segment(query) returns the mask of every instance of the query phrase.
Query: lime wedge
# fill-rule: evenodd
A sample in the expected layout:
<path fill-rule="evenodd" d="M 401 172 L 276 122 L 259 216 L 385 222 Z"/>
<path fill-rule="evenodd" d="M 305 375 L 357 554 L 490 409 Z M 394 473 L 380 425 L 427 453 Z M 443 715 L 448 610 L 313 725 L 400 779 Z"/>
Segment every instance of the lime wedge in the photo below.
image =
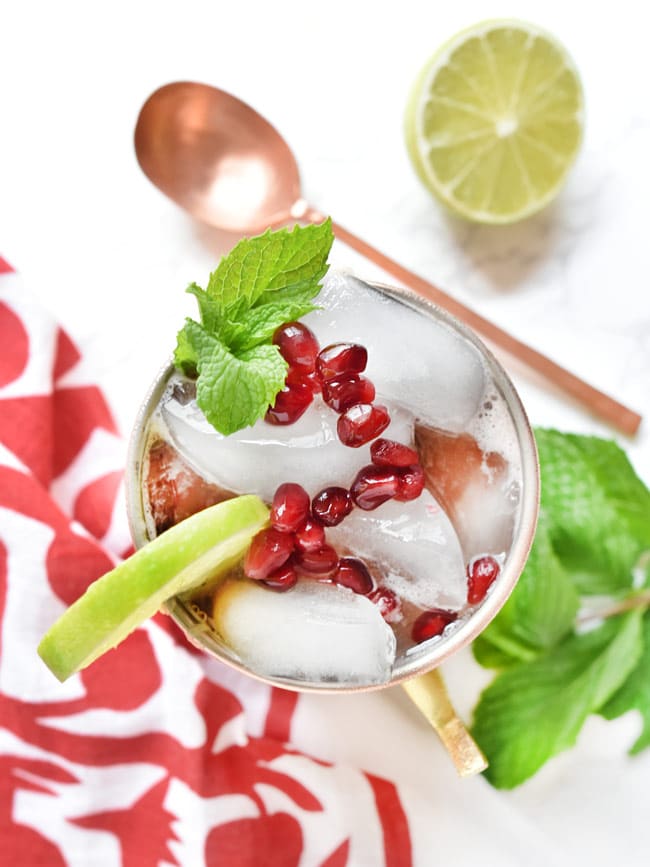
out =
<path fill-rule="evenodd" d="M 510 223 L 534 214 L 555 198 L 579 149 L 582 137 L 583 91 L 575 66 L 563 46 L 552 36 L 529 23 L 509 20 L 483 22 L 462 32 L 445 44 L 424 68 L 413 89 L 406 111 L 405 132 L 408 151 L 416 170 L 427 187 L 455 213 L 474 221 L 491 224 Z"/>
<path fill-rule="evenodd" d="M 269 511 L 261 499 L 248 495 L 234 498 L 202 510 L 171 528 L 140 549 L 131 557 L 91 584 L 87 590 L 59 619 L 44 636 L 38 647 L 38 654 L 59 680 L 63 681 L 92 662 L 124 639 L 139 625 L 158 611 L 164 601 L 176 595 L 212 582 L 225 573 L 242 557 L 252 538 L 267 523 Z"/>

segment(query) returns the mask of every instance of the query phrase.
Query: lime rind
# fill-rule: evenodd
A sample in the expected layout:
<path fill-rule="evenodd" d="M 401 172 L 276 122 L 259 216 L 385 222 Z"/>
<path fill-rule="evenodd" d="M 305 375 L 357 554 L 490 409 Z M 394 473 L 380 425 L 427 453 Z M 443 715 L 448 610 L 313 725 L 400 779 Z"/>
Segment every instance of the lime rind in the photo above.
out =
<path fill-rule="evenodd" d="M 229 500 L 203 510 L 171 528 L 143 547 L 114 569 L 91 584 L 84 594 L 53 625 L 40 642 L 37 652 L 59 680 L 63 681 L 118 644 L 143 622 L 157 612 L 167 599 L 214 582 L 242 558 L 253 536 L 268 522 L 268 509 L 258 497 L 248 495 Z"/>
<path fill-rule="evenodd" d="M 506 224 L 531 216 L 543 208 L 558 194 L 576 157 L 582 141 L 584 105 L 582 86 L 573 59 L 551 34 L 538 26 L 514 19 L 493 19 L 467 28 L 448 40 L 422 69 L 410 93 L 405 114 L 405 134 L 407 150 L 417 174 L 423 182 L 450 211 L 473 221 L 491 224 Z M 472 169 L 480 164 L 481 174 L 487 174 L 490 167 L 486 161 L 500 164 L 517 163 L 524 176 L 521 180 L 524 197 L 505 194 L 505 208 L 491 208 L 490 197 L 480 184 L 469 185 L 474 179 Z M 539 58 L 531 51 L 517 71 L 512 65 L 503 81 L 503 52 L 499 56 L 499 65 L 489 59 L 490 51 L 484 48 L 487 36 L 497 33 L 514 35 L 540 46 Z M 484 64 L 482 74 L 489 79 L 489 86 L 449 60 L 473 38 L 481 39 Z M 514 136 L 494 134 L 499 115 L 516 109 L 526 121 Z M 443 178 L 425 155 L 433 148 L 438 148 Z M 449 175 L 452 159 L 461 162 L 465 157 L 464 171 L 453 179 Z M 558 61 L 554 73 L 549 77 L 543 61 L 546 50 L 546 62 L 551 56 Z M 439 121 L 435 136 L 422 127 L 433 116 Z M 543 122 L 544 130 L 535 130 L 535 116 Z M 463 148 L 463 157 L 453 156 L 454 148 Z M 442 84 L 435 93 L 433 85 L 438 75 Z M 497 186 L 498 174 L 492 183 L 492 202 Z M 445 113 L 455 121 L 445 127 Z M 450 96 L 456 88 L 464 99 Z M 473 199 L 470 206 L 459 192 Z M 536 87 L 531 85 L 530 78 L 538 82 Z M 436 107 L 435 113 L 430 110 L 433 101 Z M 498 182 L 499 193 L 505 185 Z M 518 152 L 506 158 L 514 148 Z"/>

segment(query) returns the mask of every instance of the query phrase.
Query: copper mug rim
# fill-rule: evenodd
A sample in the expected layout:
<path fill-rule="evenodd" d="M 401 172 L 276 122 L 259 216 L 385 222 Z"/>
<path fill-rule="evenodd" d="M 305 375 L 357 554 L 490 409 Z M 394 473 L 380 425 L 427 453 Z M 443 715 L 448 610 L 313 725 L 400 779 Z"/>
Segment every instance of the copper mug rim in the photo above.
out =
<path fill-rule="evenodd" d="M 394 299 L 451 327 L 478 349 L 504 398 L 515 427 L 521 460 L 522 482 L 522 497 L 515 535 L 502 571 L 487 597 L 459 628 L 435 643 L 427 652 L 405 660 L 394 669 L 392 677 L 386 682 L 363 685 L 331 683 L 310 683 L 261 675 L 225 653 L 208 630 L 197 631 L 197 623 L 183 603 L 176 598 L 166 601 L 164 608 L 194 646 L 242 673 L 273 686 L 300 692 L 340 694 L 381 690 L 431 671 L 477 638 L 504 605 L 522 573 L 534 538 L 539 508 L 540 483 L 539 464 L 534 434 L 520 398 L 506 371 L 490 350 L 470 328 L 443 309 L 410 291 L 372 281 L 367 284 Z M 147 530 L 140 481 L 140 475 L 146 442 L 145 434 L 148 419 L 156 407 L 174 369 L 170 359 L 161 369 L 140 407 L 130 438 L 127 458 L 126 491 L 128 520 L 135 547 L 139 548 L 150 540 Z"/>

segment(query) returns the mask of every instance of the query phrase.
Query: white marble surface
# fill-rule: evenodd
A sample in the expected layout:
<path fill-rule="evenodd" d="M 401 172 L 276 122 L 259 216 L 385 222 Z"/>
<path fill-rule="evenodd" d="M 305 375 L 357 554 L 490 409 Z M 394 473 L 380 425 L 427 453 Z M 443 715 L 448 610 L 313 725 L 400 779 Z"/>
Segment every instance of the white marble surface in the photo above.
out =
<path fill-rule="evenodd" d="M 650 128 L 650 61 L 642 3 L 578 4 L 533 0 L 505 3 L 336 2 L 156 3 L 26 3 L 4 5 L 0 19 L 0 252 L 17 267 L 91 358 L 126 433 L 142 394 L 172 346 L 175 332 L 193 301 L 181 291 L 190 280 L 201 281 L 233 239 L 193 224 L 143 179 L 132 152 L 132 130 L 139 106 L 153 89 L 168 80 L 191 79 L 214 83 L 251 102 L 278 126 L 298 154 L 306 197 L 352 230 L 643 414 L 650 416 L 650 287 L 647 273 Z M 532 781 L 510 794 L 495 793 L 483 780 L 457 781 L 433 735 L 399 691 L 355 697 L 302 699 L 294 732 L 297 745 L 329 759 L 354 763 L 399 780 L 403 798 L 419 816 L 413 825 L 416 867 L 437 863 L 436 852 L 449 864 L 511 864 L 646 865 L 650 856 L 645 824 L 650 753 L 631 761 L 624 755 L 640 724 L 633 714 L 613 723 L 590 719 L 575 749 L 552 761 Z M 476 228 L 445 216 L 414 177 L 403 146 L 401 124 L 406 94 L 419 67 L 450 33 L 481 18 L 515 14 L 539 23 L 562 38 L 573 54 L 586 88 L 587 122 L 584 147 L 564 193 L 544 214 L 514 228 Z M 610 436 L 606 427 L 517 369 L 512 373 L 534 423 Z M 446 669 L 453 693 L 464 712 L 471 708 L 484 675 L 465 654 Z M 646 422 L 634 442 L 624 442 L 640 474 L 650 483 L 650 439 Z M 338 243 L 333 259 L 370 278 L 382 274 Z"/>

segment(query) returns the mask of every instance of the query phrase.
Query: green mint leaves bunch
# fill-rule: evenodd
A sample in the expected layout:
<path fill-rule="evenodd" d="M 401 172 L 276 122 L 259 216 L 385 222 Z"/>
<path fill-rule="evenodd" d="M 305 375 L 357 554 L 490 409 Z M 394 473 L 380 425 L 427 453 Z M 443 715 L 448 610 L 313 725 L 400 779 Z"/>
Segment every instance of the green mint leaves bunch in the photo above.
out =
<path fill-rule="evenodd" d="M 610 720 L 634 708 L 642 712 L 643 730 L 630 752 L 635 753 L 650 745 L 650 492 L 635 474 L 624 452 L 614 442 L 538 428 L 536 434 L 541 466 L 542 495 L 539 525 L 528 563 L 505 607 L 472 646 L 478 663 L 499 672 L 480 698 L 474 714 L 473 734 L 490 761 L 486 776 L 498 788 L 513 788 L 534 774 L 549 758 L 573 745 L 587 717 L 595 712 Z"/>
<path fill-rule="evenodd" d="M 200 322 L 188 318 L 178 335 L 174 358 L 175 366 L 187 375 L 197 376 L 197 403 L 210 423 L 223 435 L 228 435 L 253 424 L 264 415 L 285 383 L 287 364 L 272 341 L 275 330 L 284 323 L 295 320 L 317 308 L 312 302 L 321 289 L 320 281 L 327 271 L 327 259 L 333 240 L 330 219 L 319 225 L 272 231 L 240 241 L 211 274 L 205 290 L 193 282 L 187 289 L 198 301 Z"/>

